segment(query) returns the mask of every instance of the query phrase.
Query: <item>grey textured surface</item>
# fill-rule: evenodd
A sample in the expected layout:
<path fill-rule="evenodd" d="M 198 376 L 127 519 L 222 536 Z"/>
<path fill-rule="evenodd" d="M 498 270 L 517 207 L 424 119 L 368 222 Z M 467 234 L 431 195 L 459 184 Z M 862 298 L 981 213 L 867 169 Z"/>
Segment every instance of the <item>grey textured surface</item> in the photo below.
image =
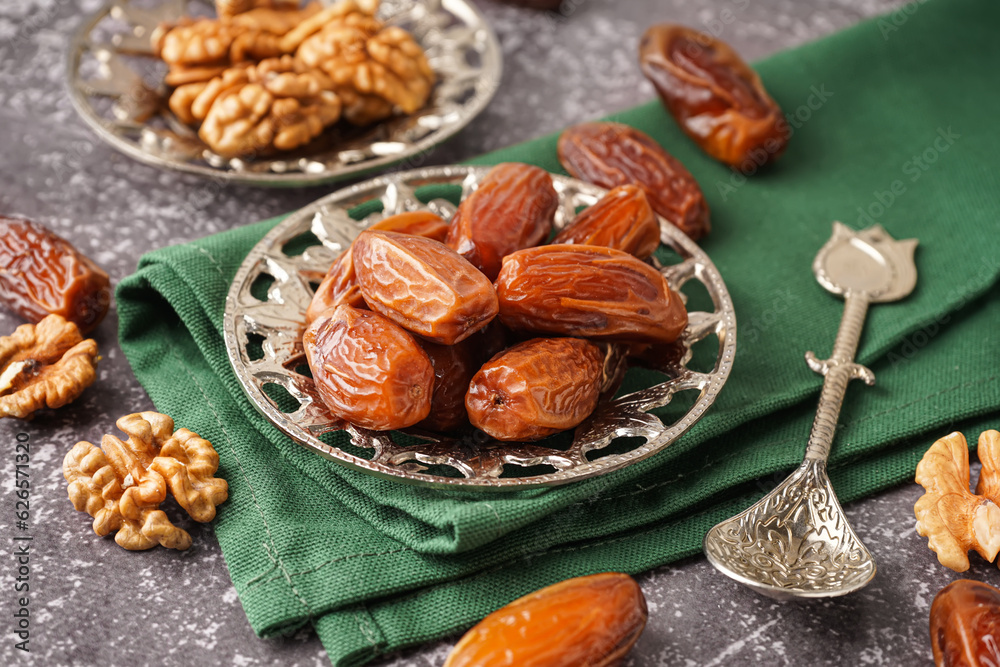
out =
<path fill-rule="evenodd" d="M 91 534 L 87 516 L 75 512 L 66 497 L 60 460 L 77 440 L 98 441 L 121 414 L 152 408 L 116 343 L 117 319 L 113 311 L 94 334 L 104 355 L 98 383 L 73 405 L 25 424 L 0 420 L 3 480 L 0 484 L 0 550 L 3 554 L 0 602 L 0 663 L 109 665 L 144 664 L 328 665 L 319 640 L 307 633 L 280 640 L 258 640 L 248 626 L 210 527 L 188 524 L 195 545 L 184 554 L 161 549 L 135 555 Z M 230 187 L 218 192 L 206 182 L 141 165 L 100 144 L 75 116 L 63 87 L 63 52 L 70 32 L 101 0 L 0 0 L 0 212 L 36 219 L 74 242 L 118 280 L 134 270 L 139 255 L 154 248 L 189 240 L 300 207 L 331 188 L 277 191 Z M 942 568 L 915 532 L 911 508 L 921 489 L 909 484 L 846 508 L 851 521 L 878 560 L 880 572 L 871 586 L 842 600 L 780 605 L 741 589 L 713 571 L 701 557 L 661 568 L 639 577 L 650 607 L 650 622 L 628 665 L 709 665 L 736 664 L 912 665 L 930 663 L 927 616 L 935 592 L 958 576 Z M 653 94 L 634 63 L 637 40 L 645 26 L 661 19 L 714 28 L 750 60 L 801 43 L 901 5 L 898 0 L 706 0 L 697 4 L 682 0 L 567 0 L 563 17 L 479 0 L 505 47 L 506 70 L 500 93 L 490 107 L 460 135 L 428 156 L 428 163 L 449 163 L 645 101 Z M 31 654 L 14 650 L 15 562 L 12 557 L 14 444 L 18 432 L 28 433 L 31 444 L 31 527 L 30 570 Z M 383 665 L 441 665 L 449 641 L 386 658 Z M 970 577 L 1000 585 L 998 569 L 974 556 Z M 10 332 L 21 321 L 0 311 L 0 331 Z"/>

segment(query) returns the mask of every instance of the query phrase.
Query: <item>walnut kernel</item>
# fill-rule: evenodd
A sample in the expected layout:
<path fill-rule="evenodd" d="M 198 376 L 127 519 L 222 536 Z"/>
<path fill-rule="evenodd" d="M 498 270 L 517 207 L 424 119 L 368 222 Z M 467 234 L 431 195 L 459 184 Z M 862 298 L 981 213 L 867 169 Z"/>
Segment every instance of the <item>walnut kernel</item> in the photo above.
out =
<path fill-rule="evenodd" d="M 96 365 L 99 358 L 97 344 L 93 339 L 83 339 L 77 325 L 54 313 L 42 319 L 37 325 L 27 324 L 19 326 L 12 335 L 0 338 L 0 417 L 30 418 L 36 411 L 45 407 L 58 408 L 75 400 L 96 378 Z"/>
<path fill-rule="evenodd" d="M 213 477 L 218 467 L 218 456 L 210 443 L 185 428 L 173 432 L 174 423 L 170 417 L 152 411 L 123 416 L 116 424 L 128 437 L 126 442 L 110 434 L 103 437 L 100 449 L 88 442 L 78 442 L 64 458 L 63 471 L 68 484 L 68 496 L 78 511 L 86 511 L 93 519 L 94 532 L 102 537 L 117 530 L 115 541 L 127 550 L 145 550 L 157 545 L 182 550 L 190 547 L 191 537 L 187 532 L 173 525 L 159 506 L 166 498 L 168 488 L 181 507 L 196 521 L 207 522 L 215 518 L 216 506 L 228 498 L 228 486 L 225 480 Z"/>
<path fill-rule="evenodd" d="M 290 57 L 266 60 L 255 66 L 230 70 L 201 89 L 187 107 L 188 96 L 184 97 L 185 106 L 179 102 L 175 111 L 179 116 L 204 120 L 198 135 L 218 154 L 229 158 L 273 150 L 289 150 L 305 144 L 320 134 L 325 128 L 339 119 L 342 105 L 340 99 L 332 90 L 332 82 L 320 71 L 301 68 Z"/>
<path fill-rule="evenodd" d="M 296 58 L 306 65 L 322 69 L 333 81 L 345 104 L 344 117 L 353 124 L 365 125 L 389 116 L 396 107 L 404 113 L 413 113 L 426 103 L 434 83 L 435 76 L 422 49 L 408 32 L 395 26 L 377 29 L 378 24 L 366 21 L 361 17 L 350 17 L 345 21 L 332 23 L 303 42 L 296 53 Z"/>
<path fill-rule="evenodd" d="M 928 547 L 936 553 L 941 564 L 957 572 L 969 570 L 968 550 L 974 550 L 987 560 L 993 561 L 1000 550 L 1000 452 L 1000 434 L 995 429 L 981 433 L 978 443 L 978 453 L 983 466 L 975 494 L 969 491 L 970 473 L 967 444 L 963 434 L 956 432 L 936 441 L 924 455 L 916 469 L 916 482 L 922 485 L 926 492 L 914 505 L 918 534 L 928 538 Z"/>
<path fill-rule="evenodd" d="M 286 11 L 297 10 L 301 0 L 215 0 L 216 11 L 219 18 L 228 21 L 240 15 L 262 9 L 274 11 Z"/>

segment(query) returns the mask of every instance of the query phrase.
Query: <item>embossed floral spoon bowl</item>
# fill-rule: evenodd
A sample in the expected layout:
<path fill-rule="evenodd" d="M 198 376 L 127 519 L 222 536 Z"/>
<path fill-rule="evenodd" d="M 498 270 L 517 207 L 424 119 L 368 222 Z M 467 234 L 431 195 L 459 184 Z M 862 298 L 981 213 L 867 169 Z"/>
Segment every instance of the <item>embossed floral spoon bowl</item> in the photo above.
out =
<path fill-rule="evenodd" d="M 710 563 L 724 574 L 762 594 L 779 599 L 832 597 L 854 592 L 869 583 L 877 571 L 873 557 L 849 525 L 828 478 L 826 467 L 848 381 L 859 378 L 871 386 L 876 379 L 870 369 L 853 362 L 868 306 L 901 299 L 911 293 L 917 278 L 913 255 L 917 243 L 915 239 L 896 241 L 879 225 L 857 232 L 836 221 L 832 237 L 821 249 L 812 266 L 818 282 L 827 290 L 845 298 L 845 309 L 830 359 L 818 360 L 812 352 L 806 352 L 806 363 L 825 378 L 803 463 L 774 490 L 744 512 L 713 527 L 704 538 L 704 551 Z"/>

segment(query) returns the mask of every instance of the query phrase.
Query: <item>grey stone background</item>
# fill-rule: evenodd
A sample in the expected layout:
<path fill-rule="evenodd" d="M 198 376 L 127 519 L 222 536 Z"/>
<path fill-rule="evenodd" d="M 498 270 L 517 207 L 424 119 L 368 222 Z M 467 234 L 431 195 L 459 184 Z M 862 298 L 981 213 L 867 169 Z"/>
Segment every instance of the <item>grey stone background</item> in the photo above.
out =
<path fill-rule="evenodd" d="M 90 532 L 90 520 L 69 505 L 61 472 L 62 455 L 79 439 L 97 442 L 120 415 L 153 407 L 131 371 L 116 342 L 117 315 L 113 310 L 95 334 L 103 355 L 98 383 L 74 404 L 30 422 L 0 421 L 2 464 L 0 498 L 0 663 L 51 665 L 323 665 L 329 662 L 318 640 L 308 632 L 275 641 L 255 638 L 245 618 L 210 526 L 189 526 L 195 544 L 183 554 L 163 549 L 131 554 Z M 64 88 L 64 52 L 71 32 L 102 0 L 0 0 L 0 213 L 28 217 L 57 230 L 105 268 L 116 282 L 133 271 L 141 254 L 295 209 L 331 191 L 330 187 L 273 191 L 231 186 L 206 199 L 204 181 L 144 166 L 101 144 L 75 115 Z M 912 507 L 921 489 L 906 485 L 847 507 L 850 520 L 880 562 L 874 584 L 846 599 L 783 605 L 752 594 L 716 574 L 701 557 L 661 568 L 638 577 L 649 602 L 650 621 L 627 665 L 929 665 L 928 609 L 936 591 L 959 576 L 941 567 L 914 530 Z M 430 154 L 430 163 L 449 163 L 643 102 L 654 95 L 634 62 L 638 38 L 649 23 L 667 20 L 715 30 L 750 61 L 902 6 L 900 0 L 566 0 L 563 21 L 533 10 L 476 0 L 498 33 L 506 60 L 502 87 L 491 105 L 459 135 Z M 14 441 L 22 431 L 31 441 L 31 654 L 14 650 L 15 564 L 12 558 Z M 406 651 L 380 663 L 394 666 L 441 665 L 453 640 Z M 997 568 L 975 557 L 968 576 L 1000 585 Z M 11 332 L 21 321 L 0 311 L 0 332 Z"/>

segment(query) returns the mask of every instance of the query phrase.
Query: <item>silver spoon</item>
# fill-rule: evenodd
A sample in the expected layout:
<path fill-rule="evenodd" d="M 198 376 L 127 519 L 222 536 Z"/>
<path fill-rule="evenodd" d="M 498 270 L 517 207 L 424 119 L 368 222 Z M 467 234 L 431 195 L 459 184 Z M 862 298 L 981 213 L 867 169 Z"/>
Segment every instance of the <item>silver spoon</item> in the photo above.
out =
<path fill-rule="evenodd" d="M 774 490 L 744 512 L 713 527 L 705 537 L 703 547 L 709 562 L 724 574 L 762 594 L 779 599 L 834 597 L 855 591 L 869 583 L 877 571 L 873 557 L 849 525 L 828 478 L 826 467 L 848 381 L 859 378 L 871 386 L 876 380 L 871 370 L 853 361 L 869 304 L 895 301 L 909 295 L 917 280 L 913 257 L 917 239 L 896 241 L 879 225 L 857 232 L 835 221 L 833 235 L 815 258 L 812 269 L 819 283 L 831 293 L 845 297 L 845 309 L 830 359 L 818 360 L 812 352 L 805 353 L 809 368 L 825 377 L 817 411 L 802 464 Z"/>

